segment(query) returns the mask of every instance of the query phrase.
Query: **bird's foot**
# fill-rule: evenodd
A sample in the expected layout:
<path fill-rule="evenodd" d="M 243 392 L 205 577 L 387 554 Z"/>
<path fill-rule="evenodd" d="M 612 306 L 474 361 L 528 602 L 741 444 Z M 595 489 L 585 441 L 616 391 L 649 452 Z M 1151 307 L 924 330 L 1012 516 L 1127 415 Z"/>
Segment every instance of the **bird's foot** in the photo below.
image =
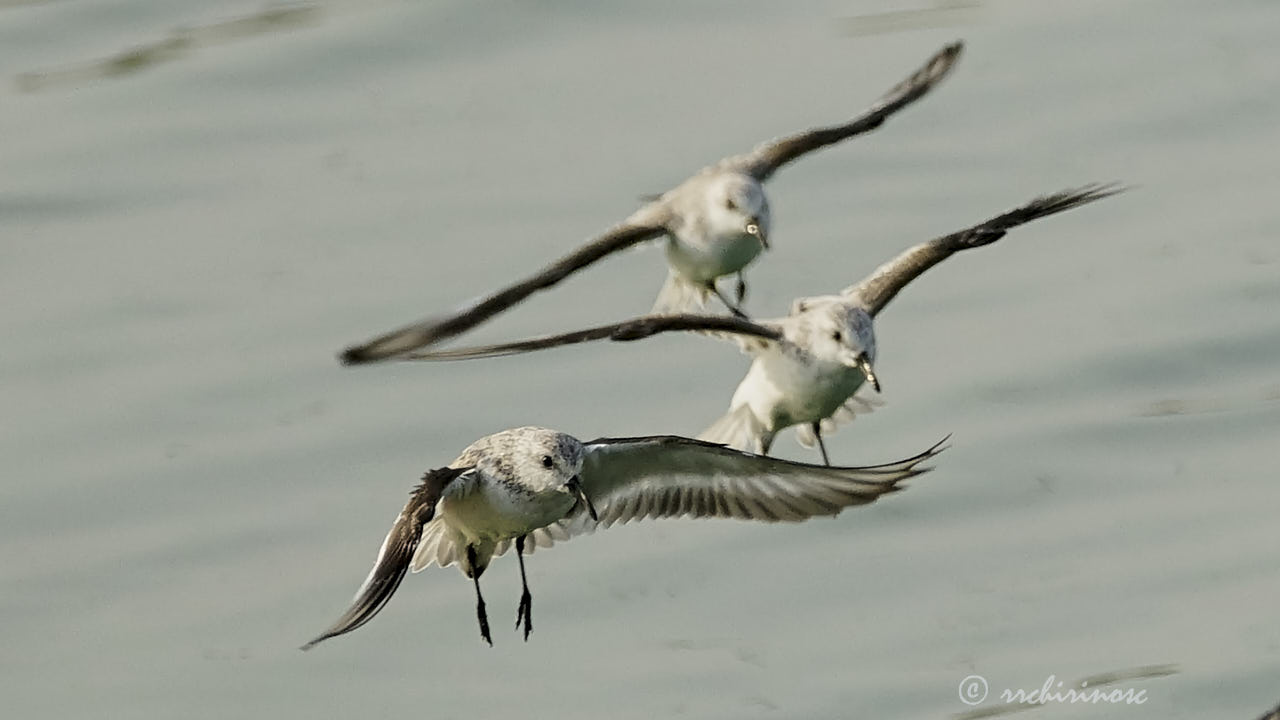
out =
<path fill-rule="evenodd" d="M 527 641 L 532 630 L 531 601 L 531 595 L 526 589 L 521 596 L 517 612 L 516 629 L 519 630 L 523 622 L 524 629 L 523 640 Z"/>
<path fill-rule="evenodd" d="M 477 602 L 477 616 L 482 638 L 491 648 L 493 645 L 485 604 L 482 598 Z"/>

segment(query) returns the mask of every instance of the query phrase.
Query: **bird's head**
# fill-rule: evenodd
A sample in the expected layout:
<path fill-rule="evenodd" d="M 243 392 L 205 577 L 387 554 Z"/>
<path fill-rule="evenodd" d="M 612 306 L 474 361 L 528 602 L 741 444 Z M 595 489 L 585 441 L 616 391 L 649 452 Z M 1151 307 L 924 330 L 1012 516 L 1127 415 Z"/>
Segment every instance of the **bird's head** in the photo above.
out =
<path fill-rule="evenodd" d="M 707 216 L 716 230 L 725 234 L 735 232 L 755 237 L 764 249 L 769 248 L 770 211 L 761 185 L 754 179 L 745 175 L 727 174 L 717 179 L 708 195 Z"/>
<path fill-rule="evenodd" d="M 585 452 L 582 443 L 570 435 L 542 428 L 528 427 L 510 431 L 511 437 L 510 443 L 505 443 L 511 458 L 511 464 L 518 469 L 521 482 L 535 489 L 559 492 L 572 496 L 576 502 L 584 505 L 593 519 L 598 518 L 595 509 L 584 489 L 581 476 Z"/>
<path fill-rule="evenodd" d="M 798 303 L 792 314 L 809 314 L 811 331 L 809 339 L 810 351 L 817 357 L 830 360 L 859 370 L 876 391 L 880 391 L 880 383 L 874 371 L 876 356 L 876 344 L 873 321 L 870 315 L 862 309 L 839 302 L 822 302 L 811 304 Z"/>
<path fill-rule="evenodd" d="M 582 444 L 575 438 L 567 434 L 540 427 L 522 427 L 495 434 L 486 438 L 485 459 L 497 463 L 507 464 L 511 470 L 499 473 L 516 472 L 523 483 L 536 488 L 558 488 L 581 472 L 584 452 Z"/>

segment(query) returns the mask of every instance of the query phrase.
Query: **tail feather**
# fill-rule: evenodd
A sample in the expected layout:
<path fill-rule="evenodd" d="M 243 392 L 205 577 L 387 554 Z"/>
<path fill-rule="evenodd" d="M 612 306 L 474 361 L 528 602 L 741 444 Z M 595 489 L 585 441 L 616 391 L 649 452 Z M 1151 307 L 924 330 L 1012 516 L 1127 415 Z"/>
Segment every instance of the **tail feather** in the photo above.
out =
<path fill-rule="evenodd" d="M 710 292 L 705 288 L 692 284 L 673 271 L 669 271 L 667 279 L 662 288 L 652 309 L 652 314 L 667 315 L 691 313 L 698 313 L 705 310 Z"/>
<path fill-rule="evenodd" d="M 460 557 L 456 544 L 444 525 L 442 518 L 435 518 L 424 526 L 422 537 L 414 553 L 410 569 L 414 573 L 419 572 L 434 563 L 442 568 L 448 567 L 458 561 Z"/>
<path fill-rule="evenodd" d="M 768 431 L 748 406 L 744 404 L 732 409 L 701 433 L 697 439 L 722 444 L 735 449 L 760 454 L 767 454 L 773 439 L 773 433 Z"/>

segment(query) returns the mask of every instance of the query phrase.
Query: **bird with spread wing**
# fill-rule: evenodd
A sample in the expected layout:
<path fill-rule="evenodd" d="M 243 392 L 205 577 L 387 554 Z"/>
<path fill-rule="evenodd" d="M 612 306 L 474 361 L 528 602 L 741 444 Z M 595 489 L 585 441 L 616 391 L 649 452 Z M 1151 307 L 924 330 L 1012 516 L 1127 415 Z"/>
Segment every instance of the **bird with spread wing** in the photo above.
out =
<path fill-rule="evenodd" d="M 654 307 L 654 313 L 681 313 L 700 309 L 711 294 L 717 297 L 739 317 L 746 317 L 740 306 L 747 289 L 741 272 L 769 245 L 770 211 L 763 185 L 779 168 L 808 153 L 880 127 L 890 116 L 924 96 L 948 74 L 961 55 L 962 43 L 956 42 L 941 49 L 913 74 L 890 90 L 867 110 L 845 123 L 815 128 L 764 143 L 749 153 L 729 157 L 705 168 L 667 192 L 657 196 L 624 221 L 560 259 L 523 280 L 467 304 L 446 315 L 406 326 L 345 350 L 339 356 L 343 364 L 360 364 L 384 360 L 438 343 L 461 334 L 607 256 L 638 244 L 665 236 L 669 275 Z M 716 285 L 719 278 L 737 274 L 737 302 L 729 300 Z"/>
<path fill-rule="evenodd" d="M 731 338 L 754 360 L 733 395 L 728 412 L 699 435 L 701 439 L 756 453 L 767 454 L 778 431 L 794 426 L 802 446 L 818 446 L 825 462 L 830 460 L 821 437 L 834 431 L 837 423 L 872 409 L 875 402 L 856 393 L 868 382 L 878 393 L 881 385 L 874 368 L 877 350 L 873 319 L 911 281 L 955 253 L 992 244 L 1015 227 L 1114 195 L 1124 189 L 1114 184 L 1095 184 L 1038 197 L 1016 208 L 978 224 L 911 247 L 858 282 L 836 294 L 795 299 L 787 317 L 753 322 L 738 318 L 693 315 L 647 316 L 585 330 L 487 346 L 407 353 L 400 359 L 433 361 L 470 359 L 502 356 L 598 340 L 630 341 L 668 332 L 703 332 Z"/>

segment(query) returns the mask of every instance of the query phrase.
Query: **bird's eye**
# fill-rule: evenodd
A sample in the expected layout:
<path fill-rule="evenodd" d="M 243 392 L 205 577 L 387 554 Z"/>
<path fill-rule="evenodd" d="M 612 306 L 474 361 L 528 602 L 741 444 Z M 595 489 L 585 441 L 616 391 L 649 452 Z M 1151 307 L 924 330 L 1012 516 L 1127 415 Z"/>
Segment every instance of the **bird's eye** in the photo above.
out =
<path fill-rule="evenodd" d="M 842 332 L 837 330 L 833 332 L 831 336 L 833 340 L 837 342 L 841 342 L 843 338 Z"/>
<path fill-rule="evenodd" d="M 552 459 L 549 455 L 542 457 L 542 465 L 546 468 L 552 468 L 554 463 Z"/>
<path fill-rule="evenodd" d="M 726 198 L 725 205 L 726 208 L 731 211 L 738 211 L 738 206 L 733 198 Z"/>

